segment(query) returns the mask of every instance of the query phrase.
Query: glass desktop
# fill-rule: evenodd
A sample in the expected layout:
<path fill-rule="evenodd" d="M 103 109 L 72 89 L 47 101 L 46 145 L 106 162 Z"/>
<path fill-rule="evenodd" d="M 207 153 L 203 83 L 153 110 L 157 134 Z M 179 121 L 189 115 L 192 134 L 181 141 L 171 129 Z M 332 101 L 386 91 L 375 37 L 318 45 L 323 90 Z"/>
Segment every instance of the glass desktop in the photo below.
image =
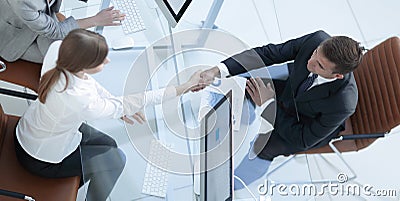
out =
<path fill-rule="evenodd" d="M 198 112 L 200 103 L 199 94 L 189 92 L 183 96 L 172 99 L 159 105 L 146 107 L 143 111 L 148 121 L 144 124 L 127 125 L 119 119 L 93 121 L 88 123 L 113 137 L 126 155 L 126 165 L 110 196 L 111 200 L 129 201 L 134 200 L 170 200 L 177 201 L 196 200 L 197 196 L 194 192 L 195 155 L 200 152 L 199 143 L 194 140 L 188 140 L 196 137 L 199 132 Z M 117 96 L 127 94 L 140 92 L 172 86 L 185 82 L 193 72 L 214 66 L 229 55 L 249 47 L 244 42 L 228 42 L 236 48 L 230 50 L 218 49 L 222 47 L 217 44 L 221 37 L 221 30 L 206 36 L 212 39 L 201 44 L 212 48 L 199 48 L 194 40 L 189 37 L 198 34 L 197 31 L 185 33 L 180 32 L 174 33 L 176 30 L 169 28 L 168 23 L 162 16 L 157 14 L 157 8 L 147 7 L 158 29 L 150 38 L 143 33 L 134 34 L 135 42 L 139 42 L 135 48 L 123 50 L 110 50 L 109 57 L 111 61 L 102 72 L 94 76 L 103 86 L 113 94 Z M 166 197 L 162 198 L 141 193 L 143 183 L 150 143 L 154 138 L 164 143 L 173 144 L 173 150 L 175 154 L 169 173 L 169 178 Z M 250 141 L 253 140 L 258 131 L 257 121 L 249 126 L 249 121 L 245 122 L 240 131 L 235 131 L 235 136 L 239 136 L 239 140 L 235 140 L 236 149 L 234 156 L 236 162 L 240 162 L 242 158 L 246 156 Z M 120 27 L 104 27 L 102 34 L 106 36 L 107 41 L 122 36 L 123 32 Z M 250 198 L 248 192 L 239 192 L 238 200 Z M 248 102 L 244 102 L 244 109 L 250 108 Z M 235 36 L 228 40 L 238 40 Z"/>

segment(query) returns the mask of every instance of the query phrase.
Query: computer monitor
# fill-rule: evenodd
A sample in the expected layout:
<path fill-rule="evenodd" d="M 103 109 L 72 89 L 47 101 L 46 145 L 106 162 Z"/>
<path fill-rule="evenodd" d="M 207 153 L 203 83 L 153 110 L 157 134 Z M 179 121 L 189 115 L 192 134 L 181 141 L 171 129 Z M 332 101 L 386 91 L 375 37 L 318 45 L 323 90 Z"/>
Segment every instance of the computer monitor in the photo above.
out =
<path fill-rule="evenodd" d="M 232 154 L 233 138 L 232 131 L 233 133 L 232 114 L 232 91 L 229 91 L 226 95 L 221 94 L 220 100 L 216 102 L 212 109 L 209 111 L 201 121 L 201 135 L 200 144 L 201 148 L 200 163 L 201 172 L 200 177 L 200 201 L 212 201 L 216 200 L 227 201 L 233 200 L 233 159 Z"/>
<path fill-rule="evenodd" d="M 155 0 L 155 1 L 160 9 L 163 13 L 169 23 L 171 27 L 175 27 L 188 7 L 192 0 Z"/>

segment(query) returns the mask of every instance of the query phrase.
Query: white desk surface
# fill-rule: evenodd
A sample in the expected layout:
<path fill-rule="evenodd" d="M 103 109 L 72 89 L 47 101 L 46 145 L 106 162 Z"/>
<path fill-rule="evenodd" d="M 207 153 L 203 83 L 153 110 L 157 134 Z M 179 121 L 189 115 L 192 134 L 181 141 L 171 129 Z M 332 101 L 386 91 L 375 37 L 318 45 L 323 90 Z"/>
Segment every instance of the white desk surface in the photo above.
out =
<path fill-rule="evenodd" d="M 148 14 L 156 25 L 149 30 L 159 29 L 157 33 L 152 32 L 152 36 L 146 36 L 145 32 L 132 35 L 137 43 L 136 48 L 125 50 L 110 50 L 109 55 L 111 62 L 107 64 L 103 71 L 93 76 L 114 95 L 122 95 L 127 92 L 139 92 L 150 88 L 146 86 L 150 82 L 151 88 L 163 88 L 168 81 L 172 84 L 178 83 L 176 76 L 178 72 L 180 81 L 186 80 L 196 69 L 205 69 L 213 66 L 228 56 L 245 49 L 247 45 L 243 43 L 224 54 L 202 50 L 184 53 L 177 52 L 176 61 L 163 55 L 172 53 L 169 51 L 157 50 L 157 48 L 151 49 L 150 53 L 144 49 L 159 39 L 169 34 L 167 23 L 156 9 L 150 8 Z M 165 142 L 174 144 L 174 151 L 184 154 L 188 153 L 188 144 L 184 136 L 185 129 L 181 119 L 181 114 L 180 100 L 184 103 L 187 116 L 189 107 L 195 111 L 199 94 L 189 93 L 180 98 L 165 103 L 163 107 L 175 107 L 177 111 L 170 113 L 161 106 L 147 107 L 145 112 L 148 123 L 141 125 L 125 126 L 121 120 L 101 120 L 88 123 L 112 136 L 127 156 L 127 164 L 111 195 L 113 200 L 164 200 L 164 199 L 146 195 L 141 193 L 146 162 L 140 152 L 146 152 L 145 147 L 140 148 L 141 145 L 147 145 L 152 136 L 158 134 L 160 139 Z M 185 174 L 178 174 L 170 173 L 167 196 L 166 200 L 171 200 L 175 201 L 195 199 L 193 191 L 193 177 L 191 173 Z M 235 132 L 235 136 L 246 136 L 235 144 L 239 148 L 234 156 L 236 166 L 246 154 L 249 147 L 249 142 L 255 137 L 260 122 L 256 120 L 246 131 L 247 126 L 243 126 L 243 130 Z M 121 27 L 107 27 L 102 31 L 108 42 L 123 35 Z M 172 32 L 186 30 L 185 26 L 192 30 L 195 26 L 184 20 Z M 187 167 L 184 170 L 177 166 L 178 172 L 183 173 L 191 164 L 187 157 L 179 161 L 179 166 Z M 190 149 L 192 153 L 198 152 L 197 143 L 190 142 Z M 160 68 L 148 67 L 154 61 L 161 62 Z M 175 133 L 171 132 L 170 126 L 179 130 Z M 178 125 L 166 125 L 165 122 L 176 123 Z M 245 192 L 243 198 L 251 198 Z M 189 15 L 190 20 L 198 19 Z M 163 59 L 170 60 L 162 64 Z M 153 56 L 155 60 L 148 59 Z"/>
<path fill-rule="evenodd" d="M 142 125 L 136 124 L 132 126 L 128 125 L 126 130 L 124 123 L 120 120 L 101 120 L 89 123 L 90 124 L 115 138 L 119 146 L 127 156 L 127 164 L 117 184 L 112 193 L 113 198 L 120 198 L 117 200 L 136 200 L 134 199 L 158 200 L 159 198 L 145 195 L 141 193 L 144 173 L 146 165 L 146 161 L 134 146 L 144 145 L 150 140 L 153 135 L 155 130 L 160 130 L 154 124 L 155 120 L 163 122 L 162 119 L 156 119 L 154 115 L 154 107 L 157 111 L 163 109 L 159 106 L 146 108 L 146 116 L 149 123 L 153 130 L 149 129 L 147 124 Z M 133 63 L 143 51 L 136 50 L 127 50 L 123 51 L 110 51 L 109 56 L 111 61 L 104 69 L 101 73 L 94 75 L 95 79 L 97 80 L 114 95 L 123 95 L 124 87 L 130 71 Z M 193 180 L 192 175 L 170 174 L 168 193 L 168 200 L 180 200 L 183 198 L 193 197 Z M 186 140 L 178 136 L 173 135 L 167 128 L 158 133 L 162 133 L 159 139 L 163 139 L 170 143 L 174 143 L 174 150 L 181 153 L 187 153 Z M 246 137 L 239 151 L 235 155 L 235 161 L 240 161 L 249 147 L 249 143 L 257 132 L 254 131 L 247 132 L 254 135 Z M 193 66 L 196 60 L 201 61 L 202 64 L 207 63 L 201 54 L 196 56 L 191 53 L 186 59 L 189 61 L 184 63 L 189 66 Z M 199 104 L 194 100 L 199 99 L 200 94 L 190 92 L 184 96 L 182 100 L 187 101 L 194 101 L 188 103 L 194 105 Z M 137 82 L 147 83 L 146 76 L 142 76 L 138 75 L 133 78 Z M 211 65 L 221 58 L 210 58 L 208 62 Z M 167 115 L 163 119 L 177 118 L 173 114 Z M 199 151 L 192 142 L 191 151 L 194 152 Z M 180 161 L 180 166 L 183 164 L 189 165 L 189 161 Z M 169 101 L 166 103 L 173 106 L 178 102 Z M 168 70 L 173 70 L 172 66 L 168 66 Z M 183 135 L 182 131 L 178 131 L 179 135 Z M 145 68 L 138 70 L 147 70 Z M 132 140 L 136 140 L 134 144 Z"/>

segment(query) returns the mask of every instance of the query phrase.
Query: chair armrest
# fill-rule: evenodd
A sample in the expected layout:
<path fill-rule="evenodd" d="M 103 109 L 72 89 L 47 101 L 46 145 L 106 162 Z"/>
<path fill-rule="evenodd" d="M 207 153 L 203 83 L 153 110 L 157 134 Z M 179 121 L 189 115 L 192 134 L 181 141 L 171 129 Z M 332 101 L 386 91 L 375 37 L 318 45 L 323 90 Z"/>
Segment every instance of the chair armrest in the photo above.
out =
<path fill-rule="evenodd" d="M 383 137 L 389 132 L 384 132 L 386 133 L 377 133 L 365 134 L 349 135 L 344 135 L 338 137 L 342 139 L 340 140 L 350 140 L 365 139 L 378 138 Z"/>
<path fill-rule="evenodd" d="M 9 191 L 0 189 L 0 195 L 11 197 L 19 199 L 31 201 L 35 201 L 36 200 L 31 197 L 17 192 L 15 192 Z"/>
<path fill-rule="evenodd" d="M 0 94 L 8 95 L 11 96 L 21 98 L 32 100 L 36 100 L 37 99 L 37 95 L 26 93 L 10 90 L 8 89 L 0 88 Z"/>

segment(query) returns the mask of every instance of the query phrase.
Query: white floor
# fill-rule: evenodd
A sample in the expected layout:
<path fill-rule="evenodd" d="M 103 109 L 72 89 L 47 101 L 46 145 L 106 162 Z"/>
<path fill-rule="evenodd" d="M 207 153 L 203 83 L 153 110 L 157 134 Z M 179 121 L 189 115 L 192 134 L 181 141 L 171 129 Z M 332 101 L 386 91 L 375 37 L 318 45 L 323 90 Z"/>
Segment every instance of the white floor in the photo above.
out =
<path fill-rule="evenodd" d="M 400 27 L 398 22 L 400 18 L 400 0 L 327 0 L 323 1 L 313 0 L 300 0 L 296 1 L 286 0 L 230 0 L 224 2 L 222 9 L 216 23 L 220 29 L 225 30 L 244 41 L 251 47 L 272 43 L 277 43 L 321 29 L 332 35 L 347 35 L 361 42 L 365 47 L 370 48 L 391 36 L 400 36 Z M 367 148 L 356 153 L 345 153 L 344 157 L 354 169 L 358 176 L 355 180 L 362 185 L 370 184 L 373 190 L 395 190 L 396 196 L 372 196 L 368 197 L 340 196 L 334 196 L 327 193 L 323 195 L 314 197 L 308 196 L 273 196 L 271 200 L 315 200 L 319 201 L 330 200 L 400 200 L 400 185 L 398 181 L 400 177 L 399 163 L 396 158 L 400 148 L 397 144 L 400 140 L 400 129 L 396 129 L 399 132 L 393 131 L 391 136 L 378 140 L 372 145 Z M 326 161 L 315 155 L 302 156 L 292 161 L 284 168 L 272 176 L 274 180 L 300 180 L 306 175 L 311 175 L 311 179 L 330 178 L 335 179 L 337 174 Z M 67 16 L 71 14 L 78 18 L 96 13 L 100 0 L 89 0 L 88 4 L 76 1 L 66 1 L 62 9 Z M 204 19 L 211 4 L 211 0 L 193 0 L 187 12 L 184 16 L 182 24 L 195 24 Z M 6 112 L 14 114 L 21 115 L 28 105 L 27 101 L 1 96 L 0 100 Z M 343 167 L 333 154 L 326 154 L 328 160 Z M 272 163 L 272 167 L 277 166 L 285 157 L 280 157 Z M 348 173 L 348 170 L 344 169 L 339 172 Z M 2 82 L 1 86 L 10 86 Z M 111 195 L 111 200 L 115 200 Z"/>

